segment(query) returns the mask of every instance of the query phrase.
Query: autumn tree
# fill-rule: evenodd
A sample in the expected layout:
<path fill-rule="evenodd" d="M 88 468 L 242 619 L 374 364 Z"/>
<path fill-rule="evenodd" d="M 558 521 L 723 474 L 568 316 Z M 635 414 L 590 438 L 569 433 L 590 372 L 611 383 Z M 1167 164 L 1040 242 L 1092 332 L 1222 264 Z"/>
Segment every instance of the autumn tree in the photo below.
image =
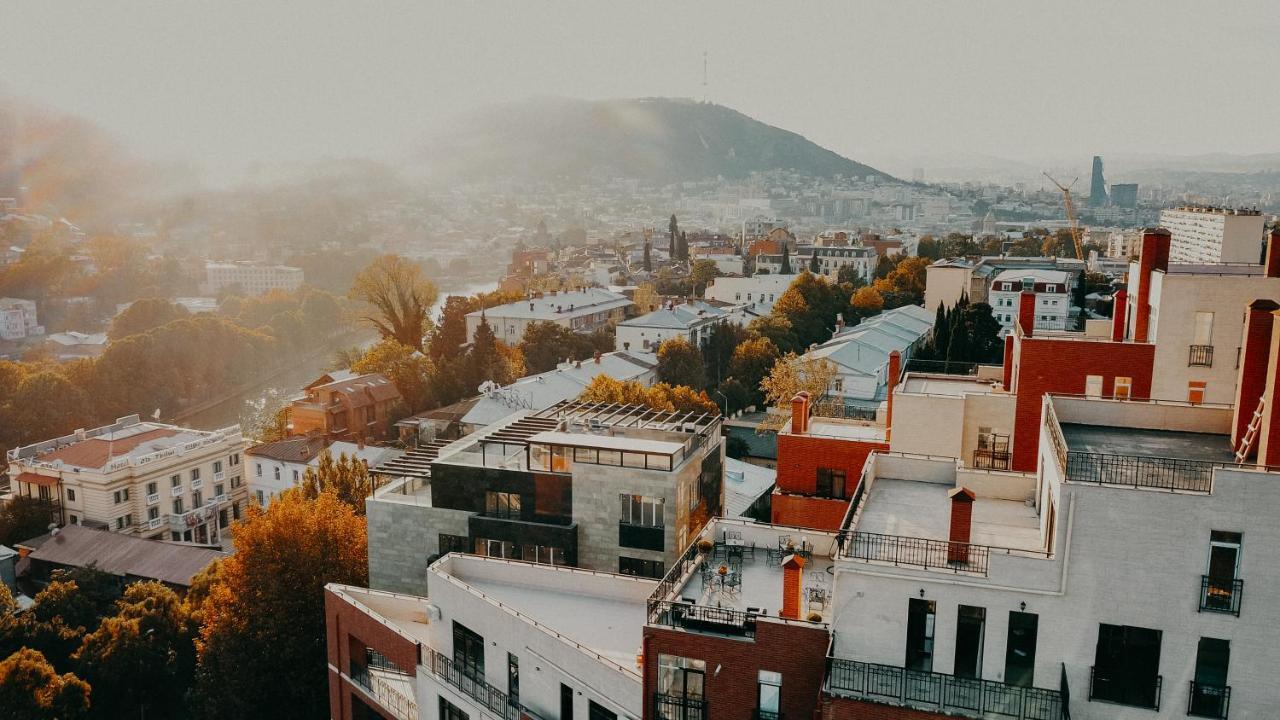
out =
<path fill-rule="evenodd" d="M 776 314 L 771 314 L 756 318 L 748 325 L 751 332 L 770 341 L 782 352 L 793 352 L 799 350 L 801 346 L 790 321 L 786 317 Z"/>
<path fill-rule="evenodd" d="M 367 547 L 365 521 L 330 491 L 311 501 L 295 488 L 282 494 L 265 509 L 250 505 L 246 518 L 231 528 L 237 552 L 223 559 L 219 578 L 210 590 L 203 609 L 203 622 L 198 641 L 197 687 L 205 717 L 319 718 L 328 715 L 328 694 L 323 587 L 327 582 L 367 585 Z M 269 657 L 271 670 L 264 673 L 262 662 Z"/>
<path fill-rule="evenodd" d="M 72 673 L 58 674 L 41 652 L 24 647 L 0 662 L 0 707 L 8 720 L 73 720 L 86 717 L 90 704 L 90 686 Z"/>
<path fill-rule="evenodd" d="M 402 344 L 394 338 L 384 338 L 368 349 L 351 367 L 352 371 L 359 374 L 380 373 L 396 386 L 409 413 L 416 413 L 431 407 L 435 398 L 431 381 L 435 368 L 430 359 L 410 346 Z"/>
<path fill-rule="evenodd" d="M 393 255 L 384 255 L 376 259 L 357 275 L 349 293 L 350 298 L 367 303 L 370 311 L 362 317 L 377 329 L 381 336 L 394 338 L 402 344 L 421 350 L 429 319 L 428 314 L 437 297 L 436 288 L 424 276 L 419 266 L 404 257 Z"/>
<path fill-rule="evenodd" d="M 849 310 L 849 320 L 855 324 L 865 318 L 877 315 L 884 309 L 884 300 L 879 291 L 868 285 L 859 289 L 851 296 Z"/>
<path fill-rule="evenodd" d="M 701 390 L 706 386 L 706 370 L 701 352 L 681 336 L 664 341 L 659 347 L 657 354 L 658 365 L 656 371 L 659 380 L 671 385 L 682 385 Z"/>
<path fill-rule="evenodd" d="M 781 423 L 790 411 L 790 402 L 801 391 L 808 392 L 812 402 L 817 403 L 825 397 L 831 384 L 837 374 L 835 365 L 825 359 L 799 356 L 789 353 L 775 363 L 768 376 L 762 381 L 761 386 L 767 403 L 777 409 L 761 424 L 767 426 L 775 426 Z"/>
<path fill-rule="evenodd" d="M 301 485 L 305 497 L 315 500 L 322 492 L 331 491 L 340 500 L 353 508 L 358 515 L 365 515 L 365 499 L 373 492 L 373 482 L 366 463 L 359 458 L 342 453 L 335 460 L 327 447 L 321 454 L 315 467 L 308 467 L 304 473 Z"/>
<path fill-rule="evenodd" d="M 637 381 L 620 381 L 605 375 L 597 375 L 578 397 L 581 402 L 633 405 L 645 405 L 652 408 L 665 411 L 700 412 L 719 414 L 719 408 L 704 391 L 697 391 L 685 386 L 672 386 L 665 383 L 659 383 L 647 388 Z"/>
<path fill-rule="evenodd" d="M 188 315 L 186 308 L 180 305 L 161 298 L 145 298 L 134 302 L 112 320 L 108 333 L 108 338 L 113 341 L 135 334 L 142 333 Z"/>

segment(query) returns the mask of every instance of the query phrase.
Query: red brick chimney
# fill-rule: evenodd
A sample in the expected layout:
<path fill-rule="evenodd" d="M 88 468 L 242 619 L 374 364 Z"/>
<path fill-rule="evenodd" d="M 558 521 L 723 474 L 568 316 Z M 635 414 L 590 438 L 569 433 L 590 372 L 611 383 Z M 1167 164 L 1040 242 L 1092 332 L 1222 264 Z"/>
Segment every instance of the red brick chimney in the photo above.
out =
<path fill-rule="evenodd" d="M 1139 259 L 1138 295 L 1136 299 L 1133 341 L 1144 343 L 1148 341 L 1150 313 L 1150 293 L 1152 282 L 1152 273 L 1156 271 L 1167 272 L 1171 238 L 1170 230 L 1162 228 L 1150 228 L 1144 231 Z"/>
<path fill-rule="evenodd" d="M 1003 388 L 1006 392 L 1010 390 L 1012 381 L 1013 359 L 1014 335 L 1010 333 L 1005 336 L 1004 344 L 1003 365 Z"/>
<path fill-rule="evenodd" d="M 962 563 L 967 562 L 971 537 L 972 513 L 972 504 L 976 497 L 972 491 L 963 487 L 958 487 L 948 492 L 951 502 L 951 508 L 948 556 L 948 563 Z"/>
<path fill-rule="evenodd" d="M 803 605 L 803 569 L 805 565 L 804 559 L 798 555 L 792 554 L 785 558 L 782 563 L 783 572 L 782 607 L 779 616 L 785 618 L 800 619 L 800 612 Z"/>
<path fill-rule="evenodd" d="M 1280 225 L 1276 225 L 1269 234 L 1263 263 L 1266 277 L 1280 278 Z"/>
<path fill-rule="evenodd" d="M 835 334 L 839 334 L 844 328 L 845 324 L 842 313 L 838 313 L 836 317 L 835 326 Z"/>
<path fill-rule="evenodd" d="M 1265 406 L 1257 441 L 1257 463 L 1270 466 L 1280 466 L 1280 377 L 1280 309 L 1272 313 L 1273 318 L 1265 388 L 1264 392 Z"/>
<path fill-rule="evenodd" d="M 1113 294 L 1113 304 L 1112 331 L 1111 340 L 1117 342 L 1122 342 L 1125 338 L 1125 326 L 1126 322 L 1128 293 L 1126 289 L 1120 289 Z"/>
<path fill-rule="evenodd" d="M 602 353 L 598 350 L 594 352 L 593 357 L 595 364 L 600 364 L 602 355 Z"/>
<path fill-rule="evenodd" d="M 1036 295 L 1033 287 L 1024 287 L 1019 298 L 1019 309 L 1018 322 L 1025 337 L 1033 337 L 1035 319 L 1035 307 Z"/>
<path fill-rule="evenodd" d="M 894 391 L 898 383 L 901 372 L 901 355 L 899 351 L 895 350 L 889 354 L 888 363 L 887 394 L 886 426 L 885 435 L 886 443 L 890 438 L 893 416 Z"/>
<path fill-rule="evenodd" d="M 797 435 L 806 434 L 809 423 L 809 395 L 807 391 L 801 391 L 794 396 L 791 401 L 792 412 L 791 421 L 791 433 Z"/>
<path fill-rule="evenodd" d="M 1240 365 L 1234 404 L 1231 443 L 1237 450 L 1267 385 L 1268 367 L 1270 358 L 1274 313 L 1280 309 L 1280 304 L 1268 299 L 1259 299 L 1250 304 L 1246 313 L 1244 337 L 1240 353 Z"/>

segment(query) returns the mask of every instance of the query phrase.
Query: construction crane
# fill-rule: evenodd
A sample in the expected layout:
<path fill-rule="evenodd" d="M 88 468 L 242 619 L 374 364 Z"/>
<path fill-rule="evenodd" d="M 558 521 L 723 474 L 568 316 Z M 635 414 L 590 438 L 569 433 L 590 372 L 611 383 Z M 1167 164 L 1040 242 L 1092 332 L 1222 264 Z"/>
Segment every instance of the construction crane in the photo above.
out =
<path fill-rule="evenodd" d="M 1068 186 L 1063 185 L 1046 172 L 1042 173 L 1063 193 L 1065 210 L 1077 258 L 1081 261 L 1085 260 L 1082 239 L 1082 231 L 1075 216 L 1070 189 L 1078 181 L 1078 177 Z"/>

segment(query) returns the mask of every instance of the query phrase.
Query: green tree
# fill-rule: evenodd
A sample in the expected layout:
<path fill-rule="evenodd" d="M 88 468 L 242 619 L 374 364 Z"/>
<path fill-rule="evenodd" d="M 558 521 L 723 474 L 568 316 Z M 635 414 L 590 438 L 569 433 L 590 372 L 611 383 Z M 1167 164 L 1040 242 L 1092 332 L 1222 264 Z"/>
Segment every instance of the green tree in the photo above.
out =
<path fill-rule="evenodd" d="M 145 298 L 134 302 L 126 309 L 112 320 L 108 333 L 108 338 L 113 341 L 135 334 L 141 333 L 166 324 L 171 321 L 189 316 L 185 307 L 161 298 Z"/>
<path fill-rule="evenodd" d="M 86 717 L 89 707 L 90 686 L 72 673 L 60 675 L 38 650 L 23 648 L 0 662 L 0 706 L 9 720 L 73 720 Z"/>
<path fill-rule="evenodd" d="M 809 272 L 816 274 L 821 274 L 821 266 L 816 247 L 812 252 L 809 262 Z"/>
<path fill-rule="evenodd" d="M 670 240 L 669 255 L 673 260 L 677 258 L 678 254 L 677 243 L 679 232 L 676 216 L 674 213 L 670 216 L 669 225 L 669 236 Z"/>
<path fill-rule="evenodd" d="M 802 348 L 790 321 L 784 316 L 772 313 L 769 315 L 758 317 L 750 323 L 749 328 L 754 334 L 767 339 L 772 343 L 782 352 L 794 352 Z"/>
<path fill-rule="evenodd" d="M 323 586 L 328 582 L 367 585 L 367 547 L 365 522 L 346 504 L 329 491 L 310 501 L 298 490 L 288 490 L 264 509 L 250 505 L 246 519 L 231 526 L 236 552 L 221 561 L 220 576 L 210 589 L 203 608 L 203 623 L 198 640 L 197 688 L 205 717 L 264 717 L 307 720 L 326 716 L 329 707 Z M 263 658 L 270 658 L 271 672 L 263 672 Z"/>
<path fill-rule="evenodd" d="M 429 323 L 428 313 L 437 296 L 436 288 L 424 277 L 420 267 L 401 256 L 385 255 L 376 259 L 356 276 L 349 294 L 352 299 L 364 302 L 370 309 L 362 318 L 368 322 L 384 337 L 394 338 L 403 344 L 422 351 L 424 335 Z"/>
<path fill-rule="evenodd" d="M 769 338 L 759 337 L 738 345 L 734 350 L 729 366 L 729 374 L 746 388 L 749 394 L 747 404 L 760 405 L 763 401 L 763 393 L 760 384 L 781 356 L 778 348 Z"/>
<path fill-rule="evenodd" d="M 789 254 L 789 244 L 784 240 L 782 242 L 780 267 L 779 274 L 792 274 L 792 271 Z"/>
<path fill-rule="evenodd" d="M 56 505 L 50 500 L 18 495 L 0 505 L 0 545 L 11 546 L 19 542 L 40 536 L 48 532 L 50 524 L 56 522 Z"/>
<path fill-rule="evenodd" d="M 721 321 L 712 326 L 710 333 L 702 349 L 704 364 L 710 385 L 715 386 L 731 373 L 729 368 L 735 349 L 754 337 L 749 330 L 733 322 Z"/>
<path fill-rule="evenodd" d="M 714 260 L 697 260 L 692 263 L 690 271 L 690 280 L 693 286 L 694 292 L 697 296 L 701 297 L 705 294 L 705 290 L 712 280 L 721 274 Z"/>
<path fill-rule="evenodd" d="M 89 405 L 85 393 L 56 370 L 42 370 L 25 377 L 21 380 L 9 401 L 11 419 L 17 430 L 17 440 L 24 443 L 35 442 L 63 435 L 75 429 L 83 419 L 84 408 Z"/>
<path fill-rule="evenodd" d="M 706 370 L 701 352 L 683 338 L 672 338 L 663 342 L 659 347 L 657 354 L 658 365 L 655 371 L 659 380 L 670 385 L 678 386 L 683 385 L 700 391 L 706 387 Z"/>
<path fill-rule="evenodd" d="M 315 467 L 308 467 L 304 473 L 301 486 L 305 495 L 310 499 L 316 499 L 323 492 L 332 491 L 338 499 L 350 506 L 359 515 L 365 515 L 365 499 L 371 495 L 373 490 L 373 482 L 367 466 L 363 460 L 343 453 L 335 460 L 327 447 L 321 454 Z"/>
<path fill-rule="evenodd" d="M 438 363 L 457 357 L 461 348 L 467 341 L 466 315 L 477 309 L 477 304 L 472 298 L 465 296 L 451 295 L 446 298 L 441 310 L 440 321 L 432 333 L 428 347 L 428 353 L 433 361 Z"/>

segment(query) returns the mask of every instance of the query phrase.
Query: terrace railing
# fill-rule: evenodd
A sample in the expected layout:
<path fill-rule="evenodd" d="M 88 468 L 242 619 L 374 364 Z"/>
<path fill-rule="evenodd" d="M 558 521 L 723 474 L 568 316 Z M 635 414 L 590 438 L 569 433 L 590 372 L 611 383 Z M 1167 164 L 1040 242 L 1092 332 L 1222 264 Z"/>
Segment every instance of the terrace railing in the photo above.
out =
<path fill-rule="evenodd" d="M 690 630 L 726 635 L 741 636 L 755 638 L 757 614 L 729 609 L 678 602 L 662 601 L 657 604 L 656 614 L 651 621 L 657 624 Z"/>
<path fill-rule="evenodd" d="M 704 720 L 708 715 L 708 703 L 704 699 L 655 693 L 653 697 L 654 712 L 652 716 L 660 720 Z"/>
<path fill-rule="evenodd" d="M 1238 617 L 1240 613 L 1243 590 L 1243 578 L 1217 578 L 1204 574 L 1202 578 L 1199 607 L 1199 611 L 1208 612 L 1229 613 Z"/>
<path fill-rule="evenodd" d="M 1188 703 L 1186 715 L 1196 717 L 1214 718 L 1224 720 L 1228 718 L 1231 687 L 1197 682 L 1193 680 L 1190 684 Z"/>
<path fill-rule="evenodd" d="M 1077 451 L 1066 451 L 1066 479 L 1071 482 L 1082 482 L 1181 491 L 1208 493 L 1212 491 L 1213 470 L 1226 464 L 1206 461 L 1162 457 L 1108 454 Z"/>
<path fill-rule="evenodd" d="M 504 720 L 520 720 L 522 714 L 535 718 L 539 717 L 527 708 L 513 703 L 508 695 L 485 680 L 481 677 L 476 677 L 454 664 L 451 659 L 433 649 L 423 646 L 424 651 L 429 652 L 428 666 L 436 676 L 455 688 Z"/>
<path fill-rule="evenodd" d="M 844 556 L 851 559 L 891 563 L 896 566 L 915 567 L 928 570 L 945 570 L 957 573 L 987 574 L 990 550 L 988 546 L 948 541 L 862 532 L 852 532 L 844 544 Z"/>
<path fill-rule="evenodd" d="M 978 363 L 956 361 L 911 359 L 906 363 L 905 372 L 912 372 L 969 376 L 977 374 Z"/>
<path fill-rule="evenodd" d="M 1214 346 L 1210 345 L 1191 345 L 1189 349 L 1188 366 L 1211 367 L 1213 363 Z"/>
<path fill-rule="evenodd" d="M 1060 720 L 1065 717 L 1065 705 L 1059 691 L 1030 687 L 1015 686 L 995 681 L 961 677 L 928 671 L 911 670 L 904 667 L 832 658 L 828 661 L 827 690 L 830 694 L 874 702 L 905 706 L 979 719 L 999 717 L 1015 720 Z"/>

